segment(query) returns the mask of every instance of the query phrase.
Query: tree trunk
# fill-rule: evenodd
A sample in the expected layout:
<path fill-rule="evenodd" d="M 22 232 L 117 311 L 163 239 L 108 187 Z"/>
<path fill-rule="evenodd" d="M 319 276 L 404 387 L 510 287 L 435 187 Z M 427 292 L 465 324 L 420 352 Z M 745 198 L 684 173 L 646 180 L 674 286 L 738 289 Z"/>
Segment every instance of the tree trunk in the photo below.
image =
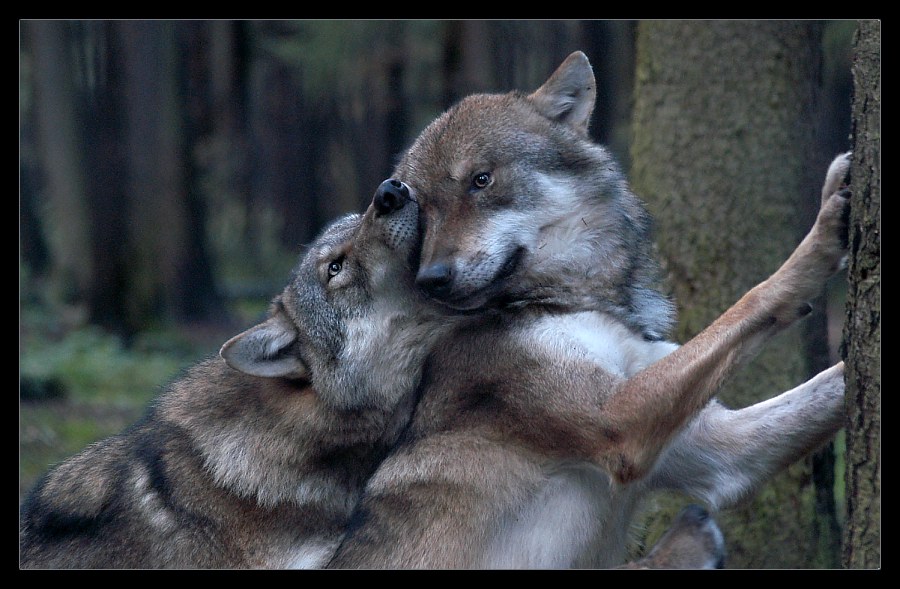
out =
<path fill-rule="evenodd" d="M 128 291 L 129 301 L 127 323 L 128 331 L 138 331 L 162 314 L 177 293 L 176 285 L 187 247 L 187 235 L 183 169 L 178 142 L 182 131 L 177 111 L 175 70 L 175 39 L 173 23 L 125 21 L 116 24 L 123 43 L 125 60 L 124 77 L 126 115 L 124 142 L 128 159 L 128 185 L 129 260 Z"/>
<path fill-rule="evenodd" d="M 248 113 L 251 131 L 251 151 L 255 154 L 251 176 L 251 193 L 247 205 L 247 229 L 245 237 L 255 267 L 271 269 L 267 259 L 277 247 L 281 247 L 294 252 L 298 245 L 308 242 L 326 219 L 320 214 L 319 203 L 331 194 L 321 178 L 326 170 L 327 152 L 323 141 L 324 125 L 319 104 L 313 104 L 303 92 L 303 73 L 271 51 L 262 49 L 253 53 L 250 67 Z M 279 20 L 250 23 L 255 46 L 265 47 L 285 34 L 282 28 L 289 26 Z"/>
<path fill-rule="evenodd" d="M 44 240 L 49 250 L 51 284 L 56 298 L 64 302 L 83 301 L 90 289 L 94 274 L 91 252 L 90 229 L 90 214 L 85 201 L 84 162 L 82 157 L 77 95 L 73 69 L 76 58 L 72 50 L 72 38 L 70 22 L 51 21 L 27 21 L 26 25 L 34 59 L 33 66 L 37 141 L 43 184 L 43 198 L 35 214 L 42 219 Z"/>
<path fill-rule="evenodd" d="M 794 221 L 803 217 L 804 199 L 817 199 L 825 169 L 813 169 L 815 116 L 821 55 L 822 23 L 762 21 L 640 22 L 638 36 L 632 174 L 636 192 L 647 200 L 657 223 L 659 250 L 681 313 L 675 339 L 684 342 L 697 333 L 753 286 L 776 270 L 810 227 Z M 772 480 L 747 505 L 718 514 L 727 542 L 730 568 L 800 568 L 837 566 L 835 549 L 820 548 L 812 465 L 807 458 Z M 804 353 L 803 329 L 794 326 L 768 345 L 755 360 L 729 383 L 719 398 L 731 407 L 747 406 L 793 387 L 809 377 L 809 363 Z M 653 521 L 648 542 L 652 542 L 658 523 Z"/>
<path fill-rule="evenodd" d="M 881 411 L 880 236 L 880 171 L 881 29 L 879 21 L 862 21 L 859 25 L 855 42 L 853 121 L 854 152 L 851 173 L 851 196 L 849 278 L 850 288 L 847 304 L 847 318 L 844 329 L 848 416 L 847 427 L 847 518 L 844 535 L 843 565 L 848 568 L 881 568 L 880 415 Z"/>
<path fill-rule="evenodd" d="M 25 269 L 25 276 L 42 276 L 49 267 L 49 254 L 42 230 L 38 199 L 40 194 L 41 176 L 40 160 L 35 145 L 36 115 L 34 105 L 34 63 L 30 40 L 31 34 L 30 25 L 24 23 L 21 27 L 20 50 L 20 66 L 19 81 L 20 89 L 19 112 L 20 121 L 19 130 L 20 137 L 19 168 L 20 181 L 19 186 L 19 227 L 20 269 Z M 25 298 L 32 294 L 32 282 L 26 279 L 20 273 L 20 297 Z"/>
<path fill-rule="evenodd" d="M 203 110 L 208 108 L 196 86 L 189 93 L 182 91 L 191 74 L 185 55 L 194 53 L 180 50 L 177 23 L 161 21 L 124 21 L 115 24 L 122 41 L 124 58 L 123 79 L 125 112 L 124 135 L 128 169 L 127 187 L 128 255 L 126 333 L 134 333 L 159 320 L 190 321 L 203 319 L 219 309 L 205 245 L 204 211 L 200 197 L 191 147 L 204 129 Z M 183 40 L 189 43 L 191 34 L 199 34 L 199 24 L 189 23 L 194 29 L 185 28 Z M 186 116 L 185 94 L 195 102 L 193 117 Z M 205 80 L 198 80 L 201 88 L 205 88 Z"/>
<path fill-rule="evenodd" d="M 127 253 L 129 228 L 127 217 L 127 202 L 128 161 L 123 139 L 124 117 L 124 62 L 122 38 L 113 22 L 107 21 L 78 22 L 79 46 L 86 54 L 89 47 L 93 49 L 94 77 L 82 90 L 82 146 L 85 159 L 85 169 L 91 172 L 85 176 L 87 202 L 91 212 L 92 259 L 96 269 L 89 295 L 90 321 L 116 333 L 125 333 L 130 302 L 128 279 L 131 266 Z"/>
<path fill-rule="evenodd" d="M 453 20 L 446 23 L 443 39 L 442 80 L 443 84 L 442 99 L 442 108 L 447 108 L 472 92 L 483 92 L 493 90 L 493 73 L 489 63 L 488 36 L 485 21 L 463 21 Z"/>
<path fill-rule="evenodd" d="M 213 91 L 214 87 L 210 66 L 211 23 L 204 21 L 177 22 L 174 38 L 169 40 L 175 53 L 173 57 L 174 83 L 169 89 L 176 93 L 168 99 L 173 111 L 174 149 L 178 164 L 176 168 L 176 180 L 180 179 L 180 192 L 185 212 L 185 243 L 170 290 L 168 316 L 180 322 L 204 321 L 214 318 L 223 322 L 226 318 L 226 311 L 217 288 L 210 252 L 207 242 L 207 204 L 203 192 L 204 179 L 208 176 L 208 171 L 196 155 L 198 148 L 214 134 L 215 121 L 218 114 L 214 107 Z"/>

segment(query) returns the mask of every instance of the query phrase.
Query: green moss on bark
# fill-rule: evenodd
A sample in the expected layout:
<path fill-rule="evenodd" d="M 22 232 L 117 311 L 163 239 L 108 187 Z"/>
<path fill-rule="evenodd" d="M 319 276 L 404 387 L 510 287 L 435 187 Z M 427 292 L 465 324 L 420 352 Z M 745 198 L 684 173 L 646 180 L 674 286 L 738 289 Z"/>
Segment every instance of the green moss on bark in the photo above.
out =
<path fill-rule="evenodd" d="M 812 169 L 815 146 L 814 128 L 823 23 L 804 21 L 664 21 L 639 24 L 631 178 L 636 192 L 645 199 L 656 221 L 658 249 L 681 314 L 675 338 L 682 343 L 700 331 L 751 288 L 771 274 L 784 261 L 808 229 L 808 199 L 817 199 L 825 169 Z M 836 549 L 823 555 L 818 530 L 812 467 L 806 459 L 776 477 L 745 505 L 718 515 L 729 550 L 728 568 L 802 568 L 838 566 Z M 781 334 L 729 382 L 719 398 L 732 408 L 749 405 L 794 387 L 811 375 L 800 326 Z M 669 510 L 648 520 L 647 544 L 652 543 L 659 517 L 669 519 Z"/>

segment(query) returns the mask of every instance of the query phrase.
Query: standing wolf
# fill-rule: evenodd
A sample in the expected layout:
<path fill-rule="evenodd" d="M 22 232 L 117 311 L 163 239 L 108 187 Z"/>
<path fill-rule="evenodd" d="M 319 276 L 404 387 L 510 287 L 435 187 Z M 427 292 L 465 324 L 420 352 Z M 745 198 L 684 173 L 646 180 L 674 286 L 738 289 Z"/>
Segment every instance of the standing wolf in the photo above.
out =
<path fill-rule="evenodd" d="M 803 316 L 845 254 L 847 194 L 841 190 L 849 158 L 837 157 L 826 175 L 820 212 L 812 229 L 785 264 L 692 340 L 680 347 L 663 339 L 672 322 L 672 305 L 653 287 L 656 269 L 650 258 L 649 217 L 604 149 L 588 140 L 587 127 L 595 97 L 593 73 L 585 55 L 576 52 L 533 94 L 473 95 L 449 110 L 423 131 L 378 192 L 390 202 L 414 197 L 420 204 L 424 236 L 416 284 L 447 307 L 484 313 L 482 321 L 461 324 L 439 342 L 424 369 L 421 396 L 412 423 L 370 481 L 347 536 L 329 567 L 604 567 L 622 563 L 632 516 L 643 498 L 658 488 L 681 489 L 717 509 L 736 503 L 781 469 L 828 440 L 843 425 L 843 365 L 834 366 L 793 390 L 736 412 L 710 401 L 726 377 L 770 337 Z"/>
<path fill-rule="evenodd" d="M 421 298 L 413 283 L 418 247 L 417 212 L 411 207 L 385 215 L 372 206 L 364 216 L 352 215 L 333 223 L 313 244 L 295 270 L 291 282 L 273 302 L 268 320 L 225 343 L 220 357 L 200 363 L 169 388 L 141 421 L 122 433 L 97 443 L 51 470 L 33 490 L 22 507 L 20 523 L 20 566 L 30 568 L 273 568 L 321 566 L 332 556 L 367 478 L 409 421 L 424 356 L 453 315 Z"/>

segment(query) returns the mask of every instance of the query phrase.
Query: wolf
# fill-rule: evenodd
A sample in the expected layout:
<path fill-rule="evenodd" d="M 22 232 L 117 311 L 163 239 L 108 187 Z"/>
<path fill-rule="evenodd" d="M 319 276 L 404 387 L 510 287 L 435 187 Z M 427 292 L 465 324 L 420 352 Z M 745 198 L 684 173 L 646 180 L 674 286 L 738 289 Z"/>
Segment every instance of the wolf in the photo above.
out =
<path fill-rule="evenodd" d="M 587 128 L 595 97 L 593 72 L 585 54 L 576 51 L 534 93 L 481 94 L 467 97 L 435 120 L 417 138 L 375 196 L 387 202 L 417 201 L 423 234 L 416 284 L 431 298 L 449 308 L 478 316 L 480 320 L 460 323 L 438 341 L 423 368 L 419 399 L 411 423 L 371 478 L 329 568 L 605 568 L 623 563 L 633 515 L 648 495 L 659 489 L 678 489 L 718 511 L 746 498 L 771 476 L 827 441 L 843 425 L 843 364 L 836 364 L 798 387 L 750 407 L 732 410 L 713 399 L 723 382 L 768 339 L 809 312 L 809 302 L 840 267 L 846 252 L 848 154 L 837 157 L 826 173 L 818 216 L 812 228 L 785 263 L 694 338 L 680 346 L 665 339 L 674 316 L 672 303 L 655 286 L 658 270 L 652 258 L 649 216 L 606 150 L 589 139 Z"/>
<path fill-rule="evenodd" d="M 425 299 L 414 284 L 419 242 L 417 207 L 379 198 L 361 215 L 353 213 L 335 221 L 314 241 L 294 271 L 289 285 L 271 302 L 268 319 L 224 343 L 218 357 L 199 363 L 161 395 L 140 422 L 118 435 L 99 442 L 54 468 L 36 485 L 24 503 L 20 520 L 20 567 L 29 568 L 316 568 L 328 563 L 344 534 L 364 483 L 409 422 L 415 402 L 425 356 L 452 327 L 469 318 Z M 693 514 L 679 517 L 648 557 L 625 568 L 707 568 L 721 562 L 725 549 L 714 520 Z"/>
<path fill-rule="evenodd" d="M 140 421 L 120 434 L 98 442 L 52 469 L 31 491 L 20 511 L 20 566 L 24 568 L 312 568 L 324 565 L 336 549 L 366 480 L 409 421 L 425 354 L 444 327 L 452 325 L 452 314 L 422 298 L 413 284 L 418 255 L 418 213 L 412 207 L 386 215 L 374 206 L 363 215 L 350 214 L 332 223 L 312 244 L 293 272 L 288 286 L 272 301 L 267 319 L 226 342 L 217 357 L 199 363 L 163 392 Z"/>

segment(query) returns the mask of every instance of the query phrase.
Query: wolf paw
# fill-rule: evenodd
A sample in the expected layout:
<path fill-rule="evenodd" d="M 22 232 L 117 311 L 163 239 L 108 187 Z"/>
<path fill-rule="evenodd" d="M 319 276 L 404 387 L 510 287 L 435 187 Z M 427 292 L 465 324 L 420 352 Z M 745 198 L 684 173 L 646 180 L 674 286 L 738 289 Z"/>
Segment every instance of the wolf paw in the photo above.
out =
<path fill-rule="evenodd" d="M 840 267 L 848 246 L 848 234 L 850 203 L 849 177 L 850 169 L 850 152 L 838 156 L 833 161 L 828 170 L 822 192 L 822 201 L 814 229 L 821 247 L 821 252 L 825 253 L 834 259 L 835 268 Z"/>
<path fill-rule="evenodd" d="M 846 414 L 844 403 L 845 395 L 845 367 L 842 361 L 821 372 L 799 387 L 808 401 L 810 406 L 820 420 L 824 423 L 830 423 L 832 428 L 826 433 L 833 434 L 844 425 Z"/>
<path fill-rule="evenodd" d="M 852 152 L 848 152 L 839 155 L 832 161 L 826 174 L 826 178 L 822 192 L 822 198 L 823 204 L 833 194 L 842 190 L 848 187 L 850 180 L 850 169 Z"/>
<path fill-rule="evenodd" d="M 723 568 L 725 556 L 725 547 L 723 535 L 716 521 L 704 508 L 692 504 L 682 509 L 667 531 L 663 535 L 647 556 L 640 560 L 618 567 L 622 569 L 716 569 Z"/>

